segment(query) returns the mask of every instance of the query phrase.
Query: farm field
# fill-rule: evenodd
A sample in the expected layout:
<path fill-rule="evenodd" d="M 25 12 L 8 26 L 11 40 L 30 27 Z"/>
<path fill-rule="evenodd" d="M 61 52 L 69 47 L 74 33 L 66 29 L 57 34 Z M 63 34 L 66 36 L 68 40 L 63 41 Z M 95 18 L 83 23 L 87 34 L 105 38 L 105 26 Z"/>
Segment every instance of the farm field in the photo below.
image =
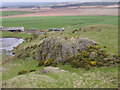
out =
<path fill-rule="evenodd" d="M 116 16 L 53 16 L 55 17 L 51 16 L 47 16 L 49 17 L 26 17 L 10 18 L 3 18 L 2 21 L 2 26 L 7 27 L 12 27 L 17 26 L 15 27 L 20 27 L 22 26 L 26 28 L 24 29 L 29 29 L 34 28 L 43 30 L 42 29 L 56 28 L 59 28 L 64 27 L 68 29 L 66 30 L 71 30 L 75 28 L 79 28 L 84 26 L 96 24 L 108 24 L 117 25 L 118 23 L 117 21 L 118 17 Z"/>
<path fill-rule="evenodd" d="M 57 72 L 49 73 L 40 73 L 40 70 L 45 66 L 38 67 L 38 61 L 31 59 L 30 61 L 24 62 L 26 60 L 30 58 L 28 57 L 24 58 L 26 59 L 20 59 L 18 58 L 12 61 L 12 63 L 10 62 L 3 64 L 3 74 L 2 78 L 3 82 L 3 87 L 31 87 L 35 87 L 40 88 L 38 87 L 45 88 L 50 88 L 48 87 L 55 88 L 61 88 L 59 87 L 68 88 L 116 88 L 118 83 L 118 65 L 113 65 L 109 67 L 93 67 L 89 70 L 85 70 L 84 68 L 75 68 L 70 66 L 69 64 L 65 65 L 58 65 L 58 67 L 68 72 L 63 73 L 62 71 L 61 73 Z M 25 27 L 25 31 L 32 28 L 36 28 L 38 32 L 39 31 L 43 30 L 47 31 L 50 28 L 65 28 L 65 31 L 57 32 L 47 32 L 47 38 L 48 37 L 54 37 L 52 38 L 62 37 L 73 38 L 71 37 L 87 38 L 91 39 L 99 43 L 101 48 L 105 46 L 108 47 L 103 49 L 107 51 L 112 55 L 114 54 L 118 54 L 118 17 L 116 16 L 53 16 L 49 16 L 47 17 L 21 17 L 7 18 L 3 18 L 2 25 L 5 27 L 21 27 L 21 26 Z M 18 34 L 14 33 L 4 32 L 2 37 L 19 37 L 24 38 L 24 39 L 33 37 L 33 38 L 30 42 L 29 40 L 24 42 L 18 47 L 17 52 L 20 53 L 24 53 L 23 49 L 31 47 L 35 45 L 39 45 L 42 41 L 42 37 L 43 39 L 46 35 L 46 34 L 42 34 L 38 35 L 38 38 L 34 39 L 35 38 L 31 35 L 26 35 L 26 33 L 22 33 Z M 18 72 L 24 70 L 29 71 L 25 74 L 23 75 L 18 75 Z M 29 51 L 25 50 L 26 53 L 32 53 L 33 49 L 29 49 L 27 50 Z M 80 32 L 73 33 L 73 31 L 81 28 Z M 28 72 L 31 70 L 35 70 L 33 69 L 37 70 L 34 72 Z"/>
<path fill-rule="evenodd" d="M 118 8 L 113 6 L 115 8 L 102 8 L 105 6 L 101 6 L 98 8 L 89 8 L 91 7 L 85 8 L 80 7 L 82 8 L 64 8 L 50 9 L 40 9 L 36 10 L 28 9 L 22 9 L 24 10 L 20 9 L 21 10 L 17 9 L 2 9 L 5 11 L 9 11 L 13 12 L 11 11 L 24 12 L 22 11 L 27 12 L 36 12 L 34 13 L 22 14 L 18 15 L 4 16 L 3 18 L 19 17 L 29 17 L 44 16 L 113 16 L 111 15 L 116 16 L 120 13 L 118 13 Z"/>
<path fill-rule="evenodd" d="M 6 16 L 17 15 L 24 14 L 33 13 L 31 12 L 20 12 L 8 11 L 0 11 L 0 15 L 2 16 Z"/>

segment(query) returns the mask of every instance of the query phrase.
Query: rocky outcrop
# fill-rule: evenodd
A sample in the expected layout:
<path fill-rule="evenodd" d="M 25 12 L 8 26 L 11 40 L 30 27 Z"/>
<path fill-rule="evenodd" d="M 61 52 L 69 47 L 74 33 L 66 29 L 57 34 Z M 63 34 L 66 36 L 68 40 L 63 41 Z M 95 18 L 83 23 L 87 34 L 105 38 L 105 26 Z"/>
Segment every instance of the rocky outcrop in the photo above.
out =
<path fill-rule="evenodd" d="M 29 61 L 32 60 L 38 60 L 39 62 L 38 66 L 43 66 L 41 65 L 48 66 L 58 66 L 56 65 L 61 64 L 63 65 L 67 63 L 68 63 L 75 67 L 82 67 L 88 69 L 92 66 L 110 66 L 108 65 L 119 63 L 119 59 L 118 56 L 116 56 L 112 57 L 108 52 L 102 49 L 101 48 L 98 44 L 98 43 L 90 39 L 86 38 L 73 38 L 75 37 L 70 38 L 66 37 L 62 38 L 59 37 L 55 38 L 45 38 L 40 41 L 40 43 L 29 46 L 22 50 L 23 51 L 14 56 L 16 57 L 24 60 L 23 62 Z"/>
<path fill-rule="evenodd" d="M 72 38 L 68 39 L 64 38 L 57 38 L 53 39 L 45 38 L 42 44 L 39 45 L 37 53 L 36 59 L 41 61 L 45 61 L 48 62 L 45 60 L 48 60 L 52 62 L 52 61 L 58 63 L 65 60 L 69 57 L 75 54 L 76 54 L 81 51 L 86 51 L 87 47 L 90 46 L 96 46 L 98 43 L 94 41 L 87 38 L 81 38 L 83 39 L 77 38 Z M 41 64 L 42 66 L 42 62 L 40 62 Z"/>

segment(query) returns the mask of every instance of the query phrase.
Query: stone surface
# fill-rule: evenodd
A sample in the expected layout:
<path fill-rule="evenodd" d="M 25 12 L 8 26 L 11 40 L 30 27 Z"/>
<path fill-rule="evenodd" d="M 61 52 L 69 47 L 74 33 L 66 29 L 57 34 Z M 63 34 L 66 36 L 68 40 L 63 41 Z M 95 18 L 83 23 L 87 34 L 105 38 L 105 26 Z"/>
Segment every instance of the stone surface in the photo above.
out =
<path fill-rule="evenodd" d="M 59 62 L 65 60 L 70 56 L 76 54 L 82 50 L 86 50 L 89 45 L 93 45 L 94 46 L 98 43 L 94 41 L 87 38 L 81 38 L 83 39 L 75 38 L 70 38 L 66 40 L 63 38 L 57 38 L 53 39 L 45 38 L 43 42 L 38 48 L 36 58 L 36 60 L 40 60 L 44 61 L 50 59 L 50 58 L 54 59 L 55 62 Z"/>
<path fill-rule="evenodd" d="M 62 72 L 60 73 L 64 72 L 68 72 L 57 67 L 48 66 L 50 67 L 45 67 L 39 72 L 44 73 L 54 73 L 52 72 L 56 73 L 55 72 L 57 73 Z"/>

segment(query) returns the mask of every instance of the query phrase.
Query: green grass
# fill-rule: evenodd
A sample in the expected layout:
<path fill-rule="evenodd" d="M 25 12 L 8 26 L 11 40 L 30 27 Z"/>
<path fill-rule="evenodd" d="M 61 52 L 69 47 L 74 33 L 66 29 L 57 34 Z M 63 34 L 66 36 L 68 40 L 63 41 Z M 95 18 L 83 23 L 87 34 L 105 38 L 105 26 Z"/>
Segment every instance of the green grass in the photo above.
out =
<path fill-rule="evenodd" d="M 118 31 L 117 27 L 115 28 L 111 28 L 115 26 L 114 25 L 110 25 L 108 24 L 109 27 L 103 27 L 103 25 L 99 24 L 97 25 L 96 23 L 94 26 L 95 28 L 91 30 L 88 29 L 86 32 L 82 31 L 79 32 L 75 34 L 73 34 L 69 32 L 68 32 L 66 36 L 75 37 L 88 38 L 94 40 L 99 43 L 102 48 L 105 46 L 106 46 L 108 47 L 104 50 L 106 50 L 112 54 L 116 53 L 117 55 L 118 53 Z M 100 32 L 97 30 L 101 29 L 101 31 Z M 90 27 L 92 26 L 88 26 L 86 27 Z"/>
<path fill-rule="evenodd" d="M 117 65 L 110 67 L 94 67 L 89 70 L 86 70 L 82 68 L 74 68 L 69 65 L 63 65 L 57 66 L 60 68 L 68 72 L 62 72 L 44 73 L 40 73 L 40 72 L 43 67 L 37 67 L 37 61 L 34 61 L 32 60 L 24 63 L 20 61 L 22 60 L 17 60 L 10 64 L 5 64 L 3 68 L 3 77 L 2 75 L 3 83 L 7 82 L 6 83 L 6 84 L 2 86 L 11 87 L 27 87 L 25 88 L 29 87 L 30 89 L 31 85 L 33 89 L 33 87 L 40 88 L 61 88 L 59 87 L 66 88 L 116 88 L 118 81 L 118 67 Z M 18 75 L 18 72 L 24 70 L 25 70 L 29 72 L 23 75 Z M 30 69 L 34 69 L 38 71 L 30 73 L 29 70 L 32 70 Z"/>
<path fill-rule="evenodd" d="M 98 24 L 108 24 L 117 25 L 118 21 L 117 23 L 117 16 L 53 16 L 55 17 L 51 16 L 47 16 L 49 17 L 25 17 L 9 18 L 3 18 L 2 21 L 2 25 L 5 27 L 14 27 L 14 26 L 18 27 L 22 26 L 26 28 L 25 29 L 35 28 L 39 29 L 43 29 L 44 31 L 44 29 L 55 28 L 67 27 L 67 30 L 72 30 L 76 28 L 78 28 L 89 25 Z"/>
<path fill-rule="evenodd" d="M 21 33 L 9 32 L 5 32 L 7 31 L 3 32 L 2 33 L 0 36 L 1 37 L 17 37 L 25 39 L 26 38 L 30 38 L 32 36 L 26 33 Z"/>
<path fill-rule="evenodd" d="M 4 16 L 17 15 L 22 14 L 33 13 L 31 12 L 17 12 L 13 11 L 15 12 L 11 11 L 2 11 L 1 13 L 0 11 L 0 15 Z"/>
<path fill-rule="evenodd" d="M 18 61 L 14 61 L 10 64 L 11 63 L 8 63 L 4 65 L 3 64 L 3 69 L 4 69 L 6 70 L 2 72 L 3 76 L 2 75 L 2 80 L 7 80 L 16 76 L 18 76 L 18 72 L 22 71 L 23 70 L 27 70 L 29 73 L 29 70 L 33 69 L 38 70 L 41 68 L 37 66 L 38 62 L 36 60 L 32 60 L 28 62 L 23 62 L 23 60 L 16 60 Z"/>

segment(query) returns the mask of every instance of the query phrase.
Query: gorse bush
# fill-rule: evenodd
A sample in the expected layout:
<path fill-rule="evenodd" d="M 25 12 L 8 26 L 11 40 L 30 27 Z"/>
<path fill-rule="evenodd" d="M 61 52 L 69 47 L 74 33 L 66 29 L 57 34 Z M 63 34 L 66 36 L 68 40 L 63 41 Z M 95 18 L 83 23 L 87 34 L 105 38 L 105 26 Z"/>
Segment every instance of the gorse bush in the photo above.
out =
<path fill-rule="evenodd" d="M 30 59 L 28 58 L 33 58 L 33 59 L 38 61 L 38 66 L 57 66 L 59 64 L 61 65 L 70 64 L 74 67 L 78 68 L 80 67 L 88 69 L 91 67 L 98 66 L 108 66 L 119 62 L 119 57 L 116 55 L 111 55 L 106 51 L 102 49 L 101 48 L 98 43 L 94 41 L 87 38 L 77 38 L 73 37 L 71 38 L 67 38 L 67 41 L 66 38 L 61 38 L 57 37 L 59 38 L 44 38 L 42 42 L 40 44 L 36 44 L 36 43 L 31 46 L 28 46 L 24 48 L 22 48 L 22 52 L 19 52 L 15 54 L 16 57 L 21 59 L 28 60 Z M 103 47 L 106 48 L 108 47 Z"/>
<path fill-rule="evenodd" d="M 43 43 L 37 48 L 39 48 L 38 51 L 38 56 L 37 56 L 39 63 L 38 65 L 40 66 L 44 65 L 45 66 L 57 66 L 58 64 L 62 64 L 62 65 L 66 64 L 70 64 L 74 67 L 78 68 L 80 67 L 88 69 L 91 67 L 96 66 L 108 66 L 118 62 L 117 56 L 114 55 L 114 57 L 110 55 L 111 54 L 106 51 L 100 48 L 99 44 L 92 40 L 88 39 L 81 39 L 73 38 L 67 39 L 67 42 L 66 40 L 62 38 L 61 39 L 55 38 L 57 39 L 45 39 Z M 110 60 L 111 57 L 111 62 Z M 61 41 L 62 40 L 64 41 Z"/>
<path fill-rule="evenodd" d="M 87 47 L 86 51 L 81 50 L 80 52 L 79 50 L 79 53 L 72 56 L 67 59 L 66 59 L 64 63 L 69 63 L 73 65 L 71 66 L 77 67 L 81 67 L 86 68 L 92 66 L 99 66 L 106 65 L 104 64 L 108 62 L 107 61 L 105 58 L 109 57 L 110 54 L 107 52 L 99 48 L 101 47 L 97 46 L 91 46 L 91 45 Z"/>
<path fill-rule="evenodd" d="M 49 65 L 53 64 L 54 59 L 50 58 L 44 62 L 45 67 L 46 66 L 50 66 Z"/>
<path fill-rule="evenodd" d="M 88 46 L 86 50 L 80 50 L 79 53 L 73 55 L 69 57 L 65 60 L 58 63 L 55 63 L 53 58 L 50 58 L 44 61 L 42 61 L 43 64 L 41 65 L 48 66 L 52 65 L 56 64 L 54 65 L 60 64 L 64 64 L 62 65 L 66 64 L 70 64 L 74 67 L 78 68 L 81 67 L 86 69 L 90 69 L 90 67 L 97 66 L 108 66 L 112 64 L 112 63 L 108 61 L 110 60 L 108 60 L 110 56 L 110 54 L 106 51 L 102 49 L 97 45 L 93 46 L 92 45 Z"/>

